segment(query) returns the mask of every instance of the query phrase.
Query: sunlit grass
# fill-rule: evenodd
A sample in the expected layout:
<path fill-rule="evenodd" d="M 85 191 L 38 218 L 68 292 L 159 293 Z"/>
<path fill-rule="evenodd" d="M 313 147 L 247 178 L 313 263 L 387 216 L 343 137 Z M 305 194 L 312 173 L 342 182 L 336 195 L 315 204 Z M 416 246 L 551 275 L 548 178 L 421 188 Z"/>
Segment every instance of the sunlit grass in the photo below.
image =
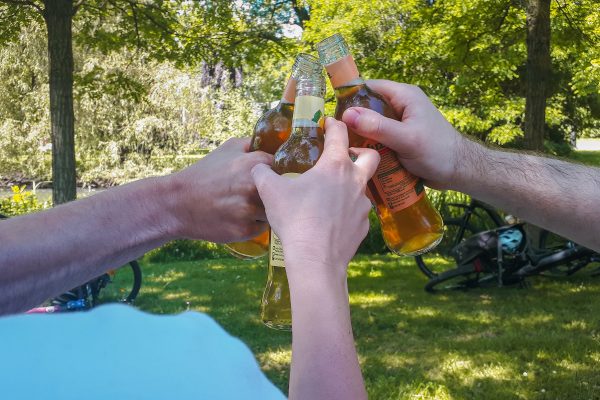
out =
<path fill-rule="evenodd" d="M 352 263 L 349 270 L 349 285 L 353 324 L 359 356 L 370 399 L 595 399 L 600 390 L 600 278 L 589 277 L 583 272 L 566 279 L 535 278 L 529 288 L 496 288 L 432 295 L 424 292 L 425 277 L 418 271 L 412 259 L 389 256 L 361 256 Z M 239 337 L 250 346 L 263 370 L 276 385 L 287 391 L 291 350 L 291 333 L 267 329 L 259 321 L 259 303 L 266 277 L 265 260 L 244 262 L 233 259 L 143 265 L 144 283 L 136 305 L 145 310 L 158 313 L 178 313 L 189 309 L 209 313 L 231 334 Z"/>
<path fill-rule="evenodd" d="M 582 163 L 594 166 L 600 166 L 600 151 L 573 151 L 569 157 Z"/>

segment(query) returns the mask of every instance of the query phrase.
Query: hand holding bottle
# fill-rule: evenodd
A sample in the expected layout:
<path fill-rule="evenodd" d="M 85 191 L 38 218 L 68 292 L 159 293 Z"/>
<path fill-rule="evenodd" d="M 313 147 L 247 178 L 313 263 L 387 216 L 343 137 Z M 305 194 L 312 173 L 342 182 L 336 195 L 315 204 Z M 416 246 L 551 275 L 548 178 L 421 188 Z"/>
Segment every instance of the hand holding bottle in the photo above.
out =
<path fill-rule="evenodd" d="M 372 176 L 379 162 L 379 156 L 375 151 L 368 149 L 351 149 L 358 157 L 353 164 L 348 154 L 348 138 L 345 124 L 338 122 L 331 118 L 327 118 L 324 151 L 316 166 L 296 178 L 292 179 L 278 175 L 265 165 L 258 165 L 253 168 L 252 173 L 256 186 L 265 206 L 268 220 L 272 228 L 282 241 L 286 262 L 290 258 L 306 260 L 322 260 L 328 264 L 342 267 L 345 275 L 345 268 L 369 229 L 368 216 L 371 205 L 365 194 L 366 183 Z"/>
<path fill-rule="evenodd" d="M 264 209 L 249 172 L 257 163 L 272 164 L 272 156 L 261 151 L 248 153 L 250 139 L 230 139 L 195 164 L 175 174 L 160 178 L 169 182 L 170 191 L 163 196 L 173 205 L 173 229 L 173 236 L 180 238 L 200 239 L 216 242 L 224 242 L 247 239 L 267 229 Z"/>
<path fill-rule="evenodd" d="M 452 185 L 453 175 L 460 157 L 457 153 L 461 147 L 462 137 L 436 108 L 422 90 L 416 86 L 384 80 L 371 80 L 366 83 L 386 99 L 400 118 L 400 121 L 385 117 L 374 111 L 359 107 L 348 108 L 343 115 L 342 119 L 349 127 L 362 136 L 382 143 L 396 152 L 403 166 L 412 173 L 426 180 L 428 186 L 440 189 L 447 188 Z"/>

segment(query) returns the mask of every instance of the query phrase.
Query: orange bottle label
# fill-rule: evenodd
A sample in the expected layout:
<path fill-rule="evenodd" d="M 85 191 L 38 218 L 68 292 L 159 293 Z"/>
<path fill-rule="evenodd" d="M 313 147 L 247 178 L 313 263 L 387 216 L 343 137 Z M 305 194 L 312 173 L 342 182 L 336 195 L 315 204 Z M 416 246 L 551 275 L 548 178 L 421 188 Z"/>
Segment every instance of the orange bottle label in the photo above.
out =
<path fill-rule="evenodd" d="M 326 66 L 326 70 L 331 82 L 332 86 L 336 88 L 343 86 L 356 79 L 359 78 L 359 73 L 356 65 L 354 60 L 351 55 L 348 55 Z"/>
<path fill-rule="evenodd" d="M 283 93 L 282 98 L 284 100 L 288 103 L 294 103 L 296 91 L 296 86 L 297 82 L 296 79 L 290 76 Z"/>
<path fill-rule="evenodd" d="M 377 150 L 380 156 L 381 160 L 372 179 L 387 208 L 392 212 L 397 212 L 412 205 L 422 198 L 425 192 L 419 178 L 409 173 L 401 164 L 392 150 L 382 144 L 372 141 L 367 141 L 365 147 L 371 148 Z"/>

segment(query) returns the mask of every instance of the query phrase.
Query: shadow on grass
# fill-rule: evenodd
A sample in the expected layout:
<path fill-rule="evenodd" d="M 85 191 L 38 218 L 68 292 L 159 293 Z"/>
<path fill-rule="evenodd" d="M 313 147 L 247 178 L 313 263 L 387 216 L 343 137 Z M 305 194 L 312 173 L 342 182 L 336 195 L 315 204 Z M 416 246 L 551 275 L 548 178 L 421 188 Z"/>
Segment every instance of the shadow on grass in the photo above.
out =
<path fill-rule="evenodd" d="M 387 256 L 360 256 L 352 263 L 348 274 L 353 325 L 362 368 L 370 397 L 374 399 L 394 399 L 417 398 L 429 399 L 472 398 L 499 399 L 515 398 L 564 399 L 594 398 L 600 390 L 600 378 L 597 373 L 600 363 L 600 280 L 583 275 L 557 280 L 542 278 L 532 280 L 532 288 L 497 288 L 431 295 L 422 290 L 426 281 L 411 260 Z M 176 313 L 190 309 L 209 313 L 229 332 L 247 342 L 271 380 L 283 390 L 287 390 L 291 349 L 291 334 L 265 328 L 259 320 L 259 304 L 266 278 L 266 261 L 250 262 L 224 259 L 195 262 L 144 265 L 144 284 L 137 303 L 141 309 L 158 313 Z"/>

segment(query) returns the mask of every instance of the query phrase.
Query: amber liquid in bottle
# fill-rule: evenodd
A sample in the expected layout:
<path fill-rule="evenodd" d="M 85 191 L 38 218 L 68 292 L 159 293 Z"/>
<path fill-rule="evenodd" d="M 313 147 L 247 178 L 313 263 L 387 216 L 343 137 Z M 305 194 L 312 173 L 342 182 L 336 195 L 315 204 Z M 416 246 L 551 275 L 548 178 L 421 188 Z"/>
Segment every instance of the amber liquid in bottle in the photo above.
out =
<path fill-rule="evenodd" d="M 255 151 L 259 150 L 273 155 L 277 150 L 290 136 L 294 107 L 294 99 L 296 87 L 296 78 L 290 77 L 282 99 L 277 106 L 271 109 L 261 116 L 255 126 L 250 145 L 250 151 Z M 242 259 L 253 259 L 261 257 L 267 254 L 269 250 L 270 229 L 269 229 L 249 240 L 242 242 L 232 242 L 224 246 L 235 256 Z"/>
<path fill-rule="evenodd" d="M 349 144 L 353 147 L 369 147 L 378 151 L 381 157 L 380 163 L 373 177 L 368 183 L 368 193 L 375 207 L 381 224 L 382 234 L 388 248 L 398 255 L 418 255 L 435 247 L 442 240 L 444 229 L 441 216 L 428 200 L 422 182 L 403 168 L 396 155 L 392 150 L 372 140 L 366 139 L 349 129 Z M 321 61 L 325 66 L 336 95 L 337 102 L 335 118 L 341 120 L 344 111 L 353 106 L 368 108 L 390 118 L 398 119 L 393 110 L 380 95 L 370 89 L 360 77 L 355 63 L 343 38 L 337 34 L 318 43 L 317 47 Z"/>
<path fill-rule="evenodd" d="M 307 171 L 315 165 L 323 151 L 324 144 L 323 115 L 324 100 L 319 96 L 303 96 L 299 95 L 296 99 L 296 111 L 294 117 L 294 126 L 291 136 L 280 148 L 275 155 L 272 169 L 278 174 L 292 178 Z M 272 231 L 269 258 L 268 277 L 261 305 L 261 318 L 264 324 L 275 329 L 287 330 L 291 329 L 291 311 L 290 294 L 284 262 L 283 249 L 279 239 Z M 324 80 L 320 84 L 311 83 L 318 87 L 325 87 Z M 311 118 L 301 118 L 310 114 Z"/>
<path fill-rule="evenodd" d="M 388 206 L 373 180 L 369 180 L 368 189 L 371 199 L 375 206 L 381 223 L 382 235 L 388 247 L 396 253 L 404 255 L 415 255 L 429 250 L 441 240 L 443 233 L 443 222 L 438 212 L 430 203 L 425 193 L 411 205 L 394 212 Z M 357 85 L 335 88 L 337 103 L 335 118 L 341 120 L 344 111 L 350 107 L 357 106 L 370 109 L 390 118 L 397 118 L 391 108 L 380 95 L 368 88 L 366 84 L 362 83 Z M 373 147 L 379 151 L 382 161 L 375 174 L 386 174 L 399 165 L 395 153 L 388 148 L 368 140 L 349 130 L 349 144 L 353 147 Z M 424 190 L 421 182 L 416 182 L 417 190 Z"/>

